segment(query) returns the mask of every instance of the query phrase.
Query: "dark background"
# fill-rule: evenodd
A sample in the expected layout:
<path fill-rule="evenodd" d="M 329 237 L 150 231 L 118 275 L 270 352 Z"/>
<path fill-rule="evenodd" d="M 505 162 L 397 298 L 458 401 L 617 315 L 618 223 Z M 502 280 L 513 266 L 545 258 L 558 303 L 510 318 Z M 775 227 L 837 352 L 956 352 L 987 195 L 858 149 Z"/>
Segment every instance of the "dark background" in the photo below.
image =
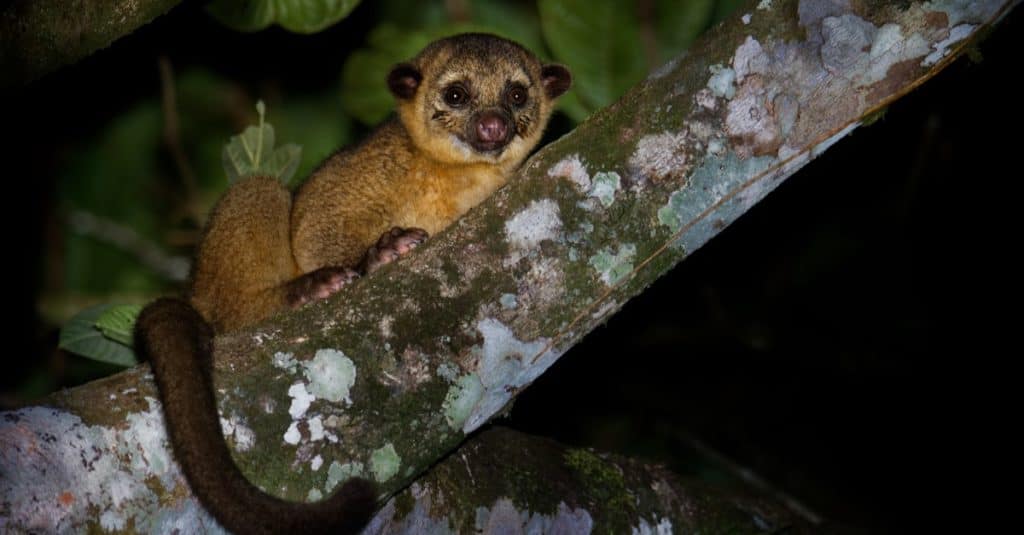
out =
<path fill-rule="evenodd" d="M 779 187 L 773 194 L 645 292 L 566 355 L 519 398 L 506 425 L 566 442 L 656 460 L 685 473 L 727 483 L 736 479 L 730 467 L 743 466 L 824 517 L 874 532 L 918 531 L 925 522 L 941 521 L 968 491 L 958 481 L 980 469 L 976 446 L 995 440 L 987 419 L 1011 394 L 999 386 L 1015 351 L 999 346 L 1020 313 L 1002 311 L 1000 304 L 1015 306 L 1008 290 L 1019 274 L 1008 267 L 1018 240 L 1008 188 L 1019 179 L 1021 108 L 1014 80 L 1024 22 L 1018 9 L 982 44 L 980 64 L 963 58 L 891 108 L 879 122 L 859 129 Z M 193 63 L 211 65 L 257 93 L 273 80 L 288 80 L 292 87 L 325 83 L 316 73 L 341 71 L 347 44 L 361 43 L 373 8 L 364 6 L 336 27 L 308 38 L 273 29 L 253 35 L 229 33 L 193 6 L 184 6 L 99 53 L 4 98 L 4 179 L 8 193 L 4 228 L 8 229 L 9 340 L 0 386 L 0 407 L 30 402 L 32 370 L 48 369 L 54 386 L 68 386 L 112 371 L 55 350 L 57 327 L 42 323 L 34 310 L 43 281 L 45 244 L 56 237 L 53 170 L 69 144 L 94 134 L 110 117 L 159 88 L 155 57 L 165 54 L 181 69 Z M 326 47 L 340 51 L 335 55 L 293 53 Z"/>

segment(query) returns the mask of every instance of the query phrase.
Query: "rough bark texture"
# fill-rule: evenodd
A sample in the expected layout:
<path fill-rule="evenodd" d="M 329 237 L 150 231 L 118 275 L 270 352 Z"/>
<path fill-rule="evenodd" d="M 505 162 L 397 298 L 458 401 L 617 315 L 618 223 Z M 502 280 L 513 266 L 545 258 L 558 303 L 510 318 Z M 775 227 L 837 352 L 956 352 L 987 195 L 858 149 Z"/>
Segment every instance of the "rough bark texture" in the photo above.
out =
<path fill-rule="evenodd" d="M 552 441 L 494 427 L 478 434 L 384 505 L 366 529 L 365 535 L 472 533 L 554 533 L 566 535 L 594 533 L 620 534 L 717 533 L 749 533 L 782 532 L 796 534 L 813 532 L 817 529 L 778 504 L 757 496 L 736 492 L 726 495 L 697 481 L 686 481 L 663 468 L 589 450 L 568 448 Z"/>
<path fill-rule="evenodd" d="M 1018 0 L 945 0 L 927 3 L 856 0 L 765 0 L 753 2 L 624 97 L 530 159 L 512 183 L 408 258 L 352 285 L 336 297 L 217 340 L 215 373 L 225 431 L 244 473 L 267 490 L 292 499 L 317 499 L 353 473 L 373 477 L 388 491 L 400 489 L 496 414 L 572 345 L 659 276 L 720 231 L 790 175 L 881 108 L 931 76 L 963 50 L 970 38 L 1005 14 Z M 159 404 L 145 366 L 51 397 L 49 407 L 31 407 L 0 415 L 0 528 L 79 529 L 88 526 L 152 531 L 209 526 L 209 520 L 194 503 L 166 447 Z"/>
<path fill-rule="evenodd" d="M 0 89 L 16 87 L 29 82 L 64 65 L 69 64 L 111 44 L 115 40 L 145 24 L 179 4 L 182 0 L 9 0 L 0 5 Z"/>

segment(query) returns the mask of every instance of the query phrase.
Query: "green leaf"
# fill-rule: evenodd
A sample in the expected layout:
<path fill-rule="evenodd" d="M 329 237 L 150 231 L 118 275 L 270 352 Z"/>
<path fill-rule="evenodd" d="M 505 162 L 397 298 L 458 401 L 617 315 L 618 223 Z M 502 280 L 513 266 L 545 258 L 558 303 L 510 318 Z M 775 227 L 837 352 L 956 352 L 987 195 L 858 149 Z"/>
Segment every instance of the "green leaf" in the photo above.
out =
<path fill-rule="evenodd" d="M 302 147 L 293 143 L 279 147 L 273 152 L 263 167 L 270 174 L 278 178 L 287 186 L 291 184 L 297 169 L 301 161 L 302 151 Z"/>
<path fill-rule="evenodd" d="M 106 337 L 96 324 L 100 317 L 115 305 L 101 304 L 86 309 L 75 316 L 61 329 L 58 347 L 94 360 L 125 366 L 131 366 L 139 362 L 131 348 Z"/>
<path fill-rule="evenodd" d="M 633 3 L 614 0 L 539 0 L 542 30 L 546 41 L 558 61 L 570 66 L 574 74 L 574 87 L 582 103 L 590 110 L 607 106 L 644 77 L 648 68 Z"/>
<path fill-rule="evenodd" d="M 136 320 L 143 307 L 142 305 L 115 305 L 106 309 L 97 319 L 94 326 L 101 331 L 104 336 L 122 344 L 129 346 L 134 345 L 133 335 L 133 331 Z"/>
<path fill-rule="evenodd" d="M 285 184 L 289 184 L 301 161 L 301 147 L 292 143 L 274 150 L 275 134 L 273 126 L 265 120 L 266 107 L 262 101 L 258 101 L 256 105 L 259 118 L 259 125 L 245 128 L 242 134 L 231 137 L 222 152 L 222 162 L 230 184 L 242 178 L 254 175 L 273 176 Z"/>
<path fill-rule="evenodd" d="M 242 134 L 231 137 L 228 143 L 224 148 L 223 159 L 226 171 L 231 182 L 244 177 L 260 173 L 263 165 L 270 156 L 273 150 L 274 135 L 273 126 L 261 121 L 261 125 L 247 127 Z"/>
<path fill-rule="evenodd" d="M 336 23 L 345 17 L 359 4 L 359 0 L 216 0 L 207 6 L 208 12 L 220 22 L 236 30 L 249 32 L 262 30 L 274 22 L 295 33 L 313 33 L 318 32 Z"/>

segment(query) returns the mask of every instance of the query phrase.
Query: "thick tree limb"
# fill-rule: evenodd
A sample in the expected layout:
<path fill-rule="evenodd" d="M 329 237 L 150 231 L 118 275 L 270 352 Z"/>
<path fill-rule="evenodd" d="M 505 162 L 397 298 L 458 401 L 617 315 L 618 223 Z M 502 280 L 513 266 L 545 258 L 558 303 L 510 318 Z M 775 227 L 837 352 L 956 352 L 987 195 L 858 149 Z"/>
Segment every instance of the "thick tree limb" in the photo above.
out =
<path fill-rule="evenodd" d="M 604 533 L 614 534 L 719 533 L 750 533 L 783 532 L 793 534 L 817 532 L 816 528 L 778 504 L 756 496 L 734 492 L 728 496 L 699 482 L 684 480 L 661 467 L 587 450 L 567 448 L 555 442 L 501 428 L 492 428 L 480 433 L 384 505 L 365 531 L 365 535 L 444 533 L 542 533 L 573 534 Z"/>
<path fill-rule="evenodd" d="M 111 44 L 115 40 L 145 24 L 179 4 L 182 0 L 9 0 L 0 5 L 0 89 L 15 87 L 27 83 L 64 65 L 69 64 Z"/>
<path fill-rule="evenodd" d="M 530 159 L 512 183 L 408 258 L 346 289 L 339 296 L 217 340 L 215 377 L 226 431 L 242 470 L 266 489 L 293 499 L 314 499 L 354 472 L 375 478 L 388 492 L 400 489 L 503 408 L 572 345 L 678 261 L 699 247 L 790 175 L 881 108 L 929 78 L 961 52 L 971 38 L 1009 11 L 1019 0 L 946 0 L 934 2 L 849 2 L 845 0 L 758 1 L 694 45 L 688 55 L 664 67 L 621 99 Z M 51 408 L 31 407 L 0 416 L 0 500 L 9 510 L 0 517 L 0 527 L 71 529 L 98 524 L 105 528 L 163 531 L 187 521 L 193 527 L 208 522 L 192 500 L 166 448 L 158 402 L 145 366 L 54 396 Z"/>

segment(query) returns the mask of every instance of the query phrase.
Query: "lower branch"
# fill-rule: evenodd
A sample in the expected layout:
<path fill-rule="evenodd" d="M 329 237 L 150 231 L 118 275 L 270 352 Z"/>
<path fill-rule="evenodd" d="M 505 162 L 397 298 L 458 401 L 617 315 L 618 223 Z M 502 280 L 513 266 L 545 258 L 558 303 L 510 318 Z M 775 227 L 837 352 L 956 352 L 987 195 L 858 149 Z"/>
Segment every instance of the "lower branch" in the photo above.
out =
<path fill-rule="evenodd" d="M 492 428 L 479 433 L 383 506 L 363 535 L 414 533 L 551 533 L 574 534 L 750 533 L 783 532 L 791 534 L 818 532 L 817 528 L 780 504 L 743 490 L 722 491 L 702 482 L 680 478 L 662 467 L 585 449 L 568 448 L 552 441 L 501 428 Z"/>

